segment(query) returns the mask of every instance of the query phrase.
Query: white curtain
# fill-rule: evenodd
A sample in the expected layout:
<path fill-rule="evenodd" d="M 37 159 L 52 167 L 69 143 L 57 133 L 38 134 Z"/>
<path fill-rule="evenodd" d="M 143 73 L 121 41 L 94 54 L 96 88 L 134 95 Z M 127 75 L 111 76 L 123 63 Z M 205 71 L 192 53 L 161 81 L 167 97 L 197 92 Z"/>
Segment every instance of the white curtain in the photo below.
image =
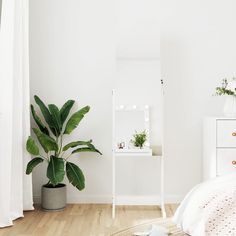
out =
<path fill-rule="evenodd" d="M 23 216 L 23 210 L 33 210 L 31 175 L 26 177 L 25 172 L 26 163 L 30 160 L 30 156 L 25 152 L 25 145 L 27 138 L 30 133 L 29 96 L 29 73 L 28 50 L 28 0 L 2 0 L 2 9 L 0 31 L 0 80 L 1 84 L 0 97 L 0 227 L 9 226 L 13 224 L 13 220 Z"/>

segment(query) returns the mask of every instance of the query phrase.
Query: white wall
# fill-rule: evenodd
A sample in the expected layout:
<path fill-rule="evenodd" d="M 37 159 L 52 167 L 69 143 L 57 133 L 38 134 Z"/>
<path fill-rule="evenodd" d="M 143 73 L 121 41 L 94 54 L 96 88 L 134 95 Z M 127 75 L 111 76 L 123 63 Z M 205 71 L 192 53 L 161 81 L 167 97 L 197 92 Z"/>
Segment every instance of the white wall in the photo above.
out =
<path fill-rule="evenodd" d="M 83 157 L 75 157 L 73 160 L 80 165 L 84 171 L 86 178 L 86 189 L 81 193 L 69 185 L 68 196 L 68 201 L 94 201 L 94 196 L 98 201 L 111 200 L 105 198 L 111 195 L 111 144 L 112 140 L 111 129 L 111 99 L 112 81 L 115 71 L 115 45 L 113 36 L 114 24 L 113 3 L 109 0 L 103 0 L 99 1 L 93 0 L 49 0 L 30 0 L 30 64 L 31 98 L 34 94 L 38 94 L 46 102 L 61 105 L 68 99 L 73 99 L 77 100 L 77 108 L 88 104 L 91 106 L 91 110 L 79 127 L 74 133 L 74 139 L 88 139 L 92 138 L 98 149 L 102 150 L 103 154 L 102 159 L 95 154 L 83 154 Z M 40 186 L 46 182 L 45 171 L 45 167 L 37 169 L 33 176 L 34 196 L 40 197 Z"/>
<path fill-rule="evenodd" d="M 219 0 L 200 0 L 196 1 L 182 0 L 177 1 L 173 0 L 162 0 L 162 7 L 161 54 L 162 76 L 166 82 L 165 120 L 166 166 L 166 191 L 170 194 L 175 193 L 184 194 L 194 185 L 201 181 L 202 171 L 202 117 L 209 115 L 221 115 L 223 102 L 223 98 L 212 97 L 216 85 L 220 83 L 222 78 L 235 76 L 236 72 L 236 32 L 235 27 L 236 17 L 234 10 L 236 7 L 236 2 L 232 0 L 221 1 Z"/>
<path fill-rule="evenodd" d="M 0 0 L 0 13 L 1 13 L 2 1 L 3 0 Z"/>
<path fill-rule="evenodd" d="M 92 0 L 73 0 L 65 1 L 59 0 L 45 1 L 31 0 L 30 5 L 30 65 L 31 87 L 31 97 L 36 94 L 49 103 L 55 103 L 61 105 L 65 100 L 70 98 L 78 100 L 77 107 L 87 104 L 91 105 L 92 109 L 75 134 L 74 138 L 78 137 L 86 139 L 92 138 L 94 142 L 103 153 L 102 158 L 97 158 L 95 154 L 84 154 L 74 159 L 84 171 L 86 179 L 86 189 L 80 192 L 68 185 L 68 201 L 73 202 L 111 202 L 111 183 L 112 177 L 111 166 L 112 121 L 111 92 L 114 87 L 121 91 L 124 84 L 128 85 L 130 96 L 119 97 L 125 99 L 127 104 L 133 104 L 133 99 L 139 103 L 151 105 L 152 125 L 153 131 L 151 133 L 153 144 L 157 146 L 160 142 L 160 133 L 156 135 L 161 128 L 157 128 L 157 124 L 160 119 L 160 115 L 156 114 L 159 105 L 158 96 L 159 88 L 154 87 L 159 85 L 160 73 L 160 62 L 155 60 L 159 57 L 159 27 L 155 18 L 155 0 L 130 0 L 127 6 L 125 1 L 119 3 L 126 7 L 129 14 L 123 15 L 122 7 L 115 15 L 115 1 L 105 0 L 100 1 Z M 153 189 L 153 183 L 147 184 L 148 179 L 159 179 L 158 160 L 149 160 L 144 171 L 146 159 L 140 161 L 132 173 L 130 166 L 135 167 L 130 163 L 122 163 L 117 168 L 122 172 L 118 181 L 118 191 L 125 195 L 143 194 L 147 193 L 153 195 L 159 192 L 158 183 Z M 45 171 L 45 166 L 37 168 L 33 176 L 34 195 L 37 201 L 40 196 L 40 186 L 46 182 Z M 129 30 L 132 34 L 128 36 L 123 23 L 125 18 L 126 23 L 130 18 Z M 130 43 L 138 37 L 142 38 L 130 49 Z M 138 20 L 142 25 L 141 29 L 135 24 L 134 19 Z M 141 16 L 137 13 L 143 12 L 141 6 L 146 6 L 146 10 Z M 147 96 L 139 97 L 139 91 L 143 91 Z M 138 3 L 139 8 L 133 9 L 133 3 Z M 132 175 L 134 182 L 126 183 Z M 120 57 L 125 58 L 125 62 L 120 62 Z M 122 166 L 126 166 L 127 171 L 122 170 Z M 123 38 L 119 43 L 116 38 Z M 139 173 L 143 172 L 146 178 Z M 119 27 L 120 32 L 115 31 Z"/>
<path fill-rule="evenodd" d="M 98 158 L 94 155 L 88 155 L 76 160 L 85 172 L 87 180 L 87 186 L 84 192 L 78 192 L 69 186 L 69 200 L 84 201 L 110 201 L 111 185 L 111 91 L 116 73 L 116 52 L 114 34 L 114 10 L 113 1 L 107 0 L 96 1 L 92 0 L 70 0 L 66 1 L 58 0 L 30 0 L 30 55 L 31 95 L 38 94 L 46 101 L 61 104 L 67 99 L 72 98 L 79 100 L 78 106 L 90 104 L 93 108 L 75 135 L 84 138 L 93 138 L 98 147 L 103 151 L 103 158 Z M 221 78 L 235 76 L 236 60 L 236 36 L 234 24 L 236 17 L 234 13 L 236 2 L 232 0 L 201 0 L 197 1 L 181 0 L 163 0 L 161 7 L 162 16 L 161 45 L 161 68 L 166 88 L 165 115 L 166 171 L 166 191 L 168 196 L 182 196 L 193 186 L 201 181 L 202 170 L 201 166 L 202 148 L 202 118 L 207 115 L 220 115 L 224 99 L 211 96 L 214 91 L 214 87 L 220 82 Z M 153 51 L 158 52 L 156 48 L 147 47 L 145 51 L 133 50 L 144 43 L 145 37 L 133 46 L 132 41 L 141 31 L 136 31 L 127 39 L 119 38 L 120 45 L 118 53 L 124 54 L 123 48 L 131 49 L 125 57 L 133 56 L 150 57 Z M 34 196 L 40 196 L 40 187 L 46 180 L 44 175 L 43 168 L 39 168 L 34 175 Z M 154 178 L 143 190 L 152 190 L 152 186 L 159 187 Z M 124 75 L 119 78 L 125 78 L 124 73 L 131 73 L 132 64 L 128 69 L 123 66 L 119 73 Z M 142 65 L 142 73 L 148 68 L 151 72 L 150 65 Z M 126 191 L 126 188 L 121 187 L 120 191 Z M 136 13 L 141 8 L 135 7 Z M 130 192 L 137 193 L 137 188 Z M 132 21 L 127 25 L 133 27 Z M 157 194 L 154 190 L 151 194 Z M 156 70 L 152 69 L 154 75 Z M 152 40 L 149 45 L 153 44 Z"/>

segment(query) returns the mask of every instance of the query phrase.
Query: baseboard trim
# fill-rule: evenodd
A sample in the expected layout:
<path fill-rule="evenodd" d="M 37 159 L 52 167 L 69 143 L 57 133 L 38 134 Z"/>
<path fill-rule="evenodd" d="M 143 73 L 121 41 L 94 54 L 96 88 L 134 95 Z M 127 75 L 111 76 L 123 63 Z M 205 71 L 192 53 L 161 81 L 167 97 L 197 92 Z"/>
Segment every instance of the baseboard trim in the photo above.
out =
<path fill-rule="evenodd" d="M 119 205 L 159 205 L 160 203 L 160 196 L 158 195 L 154 196 L 154 195 L 147 196 L 149 195 L 142 196 L 132 195 L 121 195 L 116 197 L 116 204 Z M 69 195 L 71 196 L 67 196 L 67 202 L 73 204 L 111 204 L 112 202 L 112 197 L 109 195 L 79 195 L 81 196 L 75 195 Z M 166 195 L 165 198 L 165 203 L 179 203 L 183 200 L 184 196 L 182 195 Z M 34 203 L 38 204 L 39 202 L 40 204 L 41 200 L 40 196 L 34 196 Z"/>
<path fill-rule="evenodd" d="M 160 195 L 154 196 L 152 195 L 148 196 L 144 195 L 146 196 L 117 196 L 116 200 L 116 204 L 119 205 L 158 205 L 161 203 L 161 199 Z M 167 195 L 165 198 L 165 203 L 180 203 L 183 198 L 182 196 L 172 195 Z"/>

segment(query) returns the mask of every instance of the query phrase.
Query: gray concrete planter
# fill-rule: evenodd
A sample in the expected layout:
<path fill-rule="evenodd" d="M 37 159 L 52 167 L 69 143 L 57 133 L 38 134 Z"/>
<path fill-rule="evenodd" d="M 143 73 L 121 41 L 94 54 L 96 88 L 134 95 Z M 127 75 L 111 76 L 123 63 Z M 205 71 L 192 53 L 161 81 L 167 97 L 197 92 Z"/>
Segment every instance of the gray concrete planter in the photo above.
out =
<path fill-rule="evenodd" d="M 47 185 L 43 185 L 41 191 L 41 205 L 43 210 L 48 211 L 59 211 L 63 210 L 66 206 L 66 185 L 64 184 L 60 184 L 56 187 L 48 186 Z"/>

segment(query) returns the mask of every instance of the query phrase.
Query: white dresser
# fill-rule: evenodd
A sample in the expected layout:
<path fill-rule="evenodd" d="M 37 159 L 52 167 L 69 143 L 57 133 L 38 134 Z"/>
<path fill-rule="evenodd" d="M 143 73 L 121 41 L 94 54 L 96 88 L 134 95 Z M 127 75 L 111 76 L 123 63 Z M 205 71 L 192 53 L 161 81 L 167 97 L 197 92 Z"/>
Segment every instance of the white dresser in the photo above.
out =
<path fill-rule="evenodd" d="M 235 172 L 236 174 L 236 118 L 228 118 L 224 117 L 222 118 L 210 117 L 204 119 L 203 138 L 203 176 L 204 180 L 230 173 Z"/>

